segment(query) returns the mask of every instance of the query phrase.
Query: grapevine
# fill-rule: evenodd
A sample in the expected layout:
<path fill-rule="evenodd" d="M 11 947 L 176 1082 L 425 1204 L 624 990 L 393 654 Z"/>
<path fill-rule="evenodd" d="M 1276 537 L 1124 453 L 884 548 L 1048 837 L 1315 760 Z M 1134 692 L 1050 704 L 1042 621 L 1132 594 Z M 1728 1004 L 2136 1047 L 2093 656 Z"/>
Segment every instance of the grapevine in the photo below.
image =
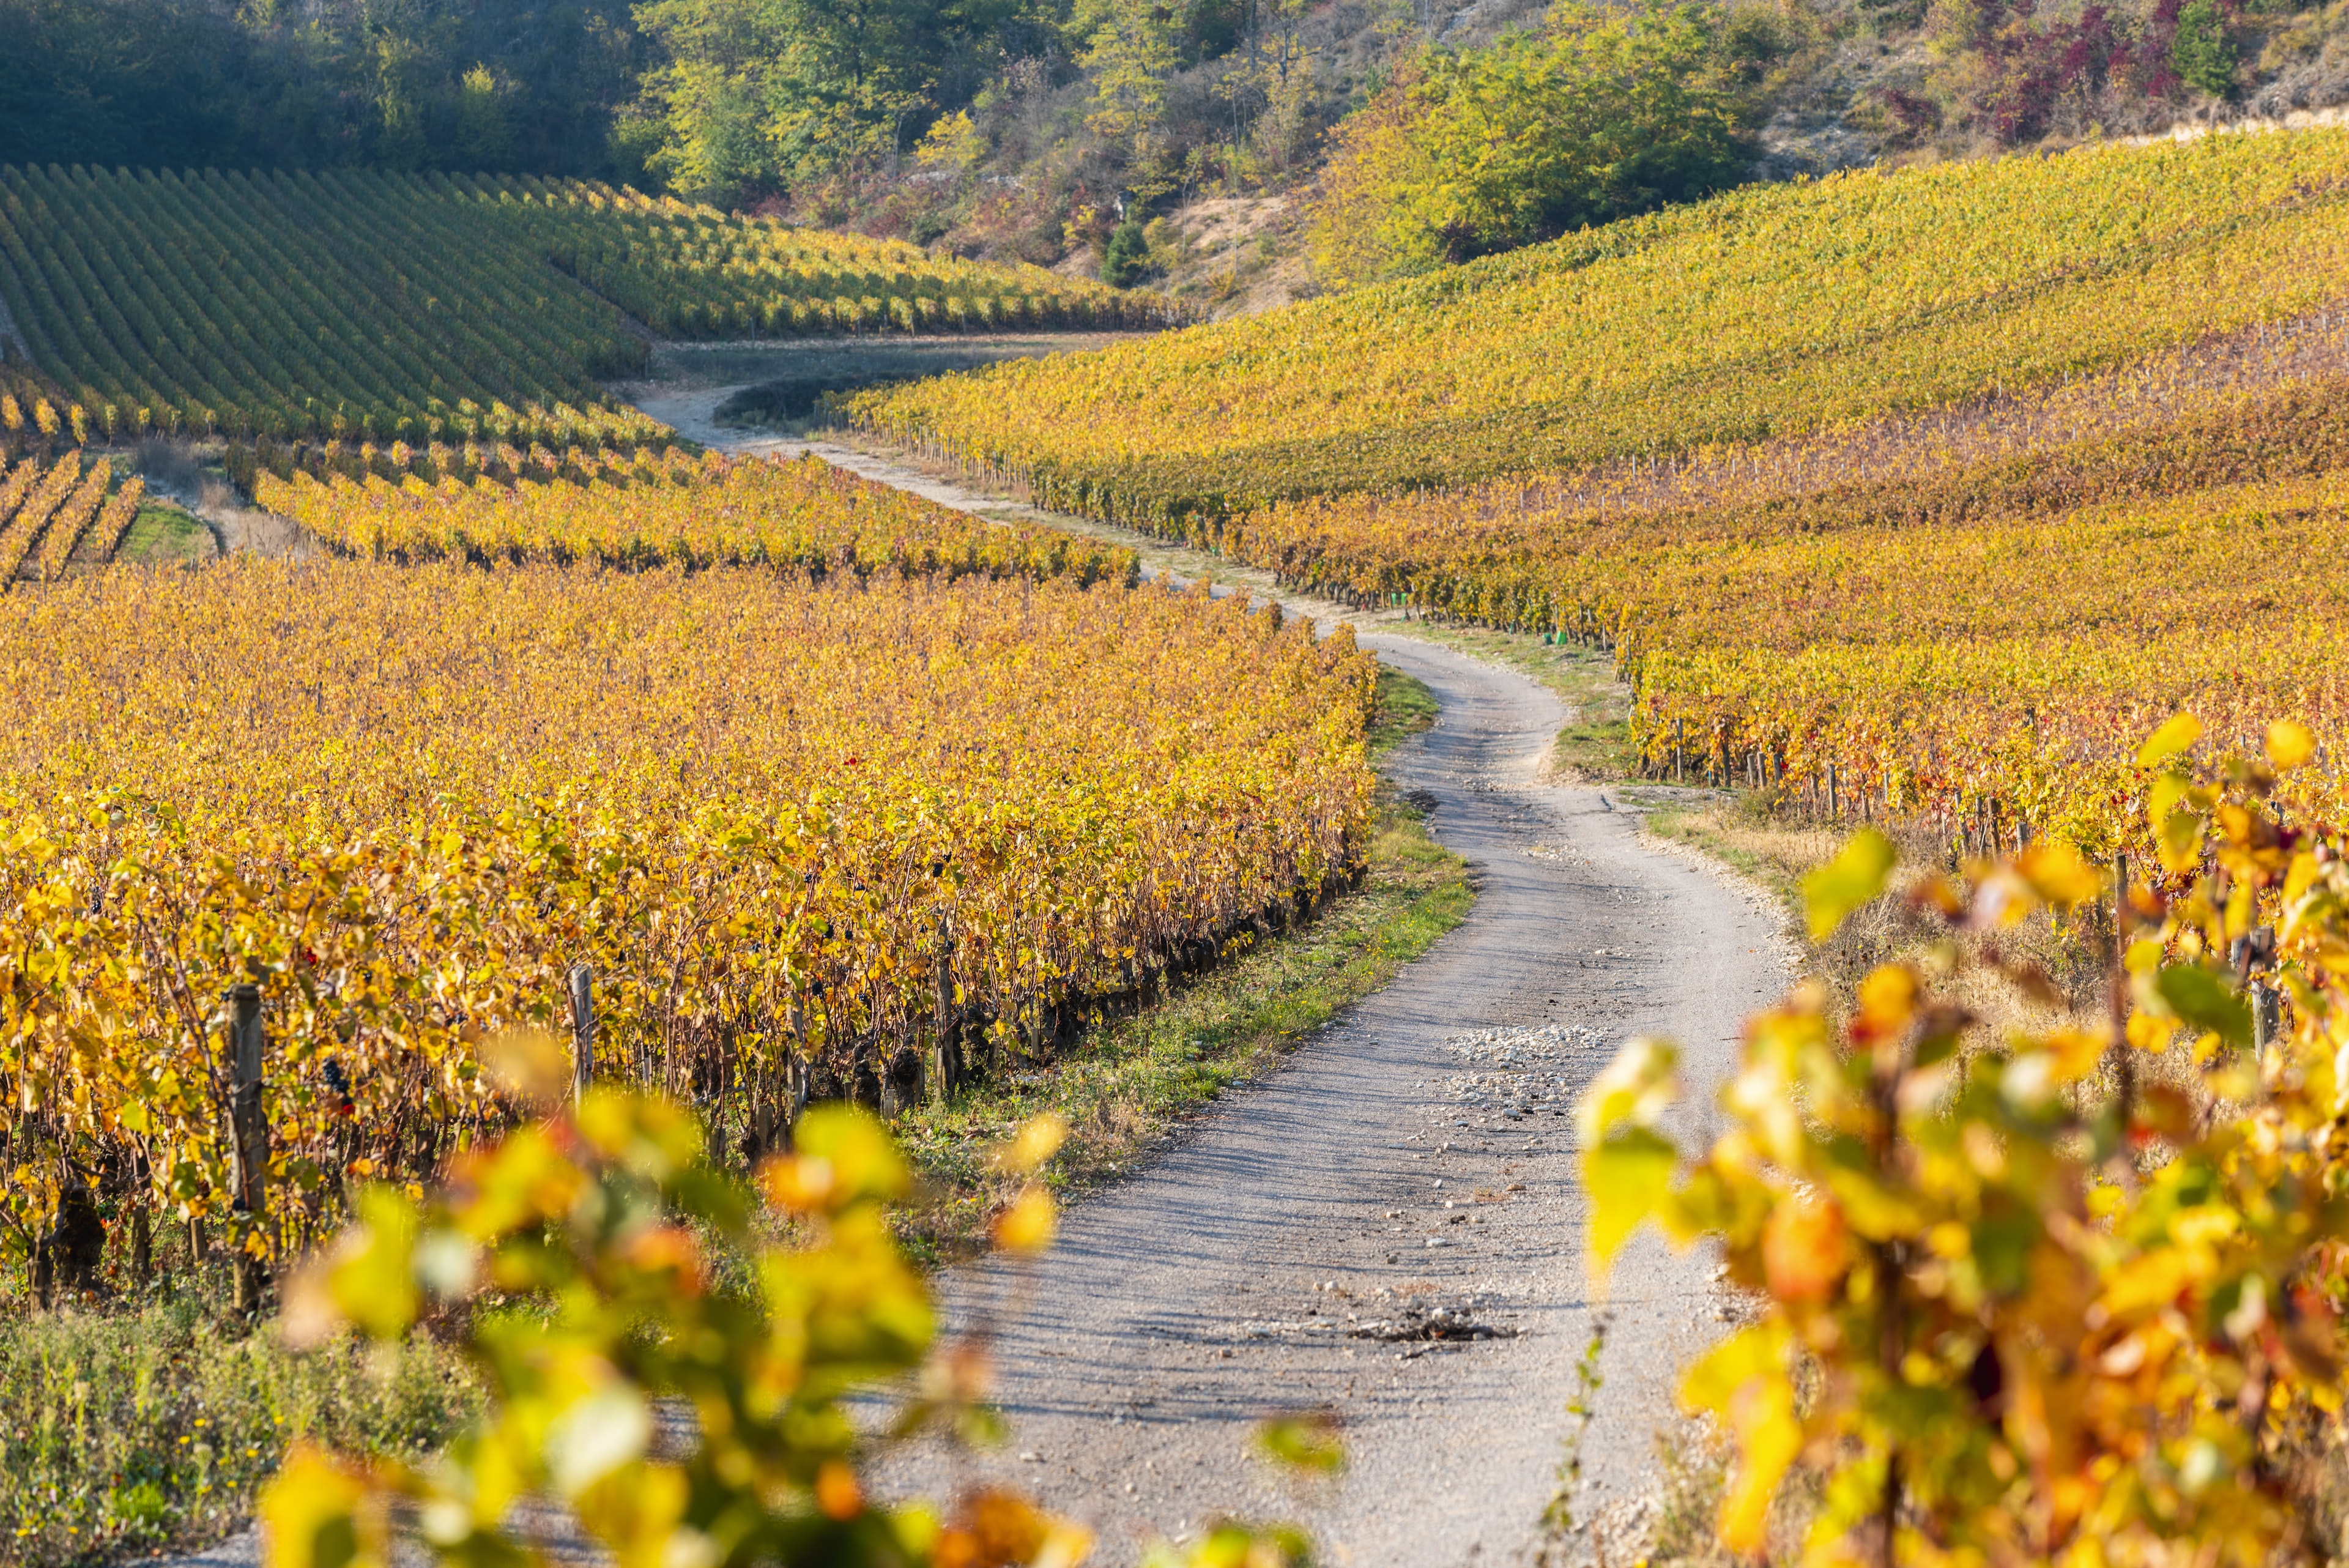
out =
<path fill-rule="evenodd" d="M 817 574 L 828 571 L 1066 576 L 1081 582 L 1137 579 L 1133 553 L 1038 526 L 1008 525 L 939 507 L 809 458 L 794 462 L 712 455 L 698 462 L 644 451 L 628 459 L 602 459 L 575 450 L 565 456 L 512 454 L 506 472 L 546 472 L 548 479 L 502 484 L 481 476 L 470 484 L 450 476 L 429 484 L 409 473 L 398 486 L 368 469 L 357 483 L 337 472 L 323 483 L 297 471 L 289 481 L 264 472 L 256 478 L 256 498 L 340 552 L 386 561 L 459 560 L 626 566 L 763 565 Z"/>
<path fill-rule="evenodd" d="M 1041 1067 L 1100 1007 L 1123 1005 L 1336 888 L 1353 873 L 1370 799 L 1361 741 L 1371 666 L 1352 644 L 1197 594 L 1054 579 L 828 575 L 820 584 L 774 568 L 616 572 L 236 559 L 199 574 L 102 571 L 0 600 L 0 659 L 12 670 L 13 724 L 0 749 L 0 978 L 13 1022 L 0 1051 L 8 1104 L 0 1245 L 36 1246 L 67 1183 L 98 1181 L 126 1201 L 221 1223 L 257 1256 L 303 1245 L 334 1217 L 346 1179 L 420 1177 L 512 1112 L 478 1071 L 480 1044 L 501 1027 L 560 1025 L 574 963 L 595 974 L 599 1069 L 692 1100 L 735 1147 L 771 1142 L 810 1095 L 899 1103 L 962 1076 Z M 277 1200 L 265 1217 L 230 1213 L 220 1062 L 229 987 L 262 985 Z"/>
<path fill-rule="evenodd" d="M 1595 1085 L 1581 1111 L 1596 1270 L 1651 1218 L 1680 1238 L 1716 1237 L 1732 1279 L 1760 1299 L 1761 1314 L 1688 1369 L 1682 1402 L 1719 1417 L 1740 1456 L 1718 1520 L 1723 1542 L 1743 1554 L 1768 1550 L 1770 1504 L 1798 1458 L 1825 1472 L 1804 1562 L 2032 1561 L 2068 1565 L 2313 1560 L 2311 1476 L 2296 1458 L 2333 1428 L 2339 1411 L 2340 1314 L 2349 1289 L 2349 1157 L 2340 1061 L 2340 953 L 2349 950 L 2349 880 L 2334 831 L 2277 810 L 2275 790 L 2313 754 L 2305 727 L 2279 721 L 2253 750 L 2186 766 L 2199 724 L 2180 715 L 2126 760 L 2156 852 L 2108 878 L 2060 843 L 1915 878 L 1905 899 L 1945 933 L 1940 946 L 2022 984 L 2044 983 L 1998 952 L 1996 934 L 2045 909 L 2103 929 L 2113 975 L 2109 1017 L 1994 1041 L 1927 967 L 1887 963 L 1865 979 L 1842 1022 L 1813 985 L 1749 1024 L 1742 1070 L 1722 1094 L 1729 1131 L 1684 1159 L 1660 1131 L 1674 1093 L 1669 1049 L 1635 1044 Z M 1883 892 L 1895 857 L 1888 841 L 1865 833 L 1806 885 L 1816 936 Z"/>

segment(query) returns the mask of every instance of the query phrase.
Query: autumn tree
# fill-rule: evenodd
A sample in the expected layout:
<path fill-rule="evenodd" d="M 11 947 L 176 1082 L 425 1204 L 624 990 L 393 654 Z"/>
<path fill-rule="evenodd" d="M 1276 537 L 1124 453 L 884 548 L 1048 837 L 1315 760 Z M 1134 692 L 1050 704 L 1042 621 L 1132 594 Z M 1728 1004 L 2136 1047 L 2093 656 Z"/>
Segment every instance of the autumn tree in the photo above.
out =
<path fill-rule="evenodd" d="M 1481 49 L 1426 48 L 1405 63 L 1381 99 L 1338 128 L 1329 170 L 1312 205 L 1310 244 L 1323 281 L 1342 287 L 1494 253 L 1720 190 L 1740 179 L 1750 156 L 1742 133 L 1742 99 L 1715 41 L 1723 31 L 1718 9 L 1688 5 L 1613 11 L 1563 0 L 1538 32 L 1515 32 Z"/>

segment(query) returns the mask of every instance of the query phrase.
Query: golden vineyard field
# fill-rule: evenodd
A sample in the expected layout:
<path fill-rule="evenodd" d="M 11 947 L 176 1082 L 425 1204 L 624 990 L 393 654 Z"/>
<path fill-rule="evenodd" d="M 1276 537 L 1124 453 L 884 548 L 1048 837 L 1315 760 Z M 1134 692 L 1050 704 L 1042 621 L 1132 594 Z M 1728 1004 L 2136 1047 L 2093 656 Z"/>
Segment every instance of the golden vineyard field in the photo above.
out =
<path fill-rule="evenodd" d="M 1369 801 L 1361 741 L 1371 667 L 1351 646 L 1196 596 L 1054 580 L 808 579 L 767 569 L 626 573 L 236 562 L 197 574 L 96 574 L 4 603 L 0 650 L 17 702 L 0 750 L 0 977 L 13 1023 L 0 1052 L 12 1174 L 1 1219 L 20 1247 L 55 1210 L 68 1172 L 102 1172 L 119 1199 L 204 1215 L 227 1209 L 222 1069 L 212 1059 L 225 987 L 257 979 L 272 1040 L 266 1101 L 285 1191 L 263 1241 L 293 1245 L 334 1214 L 344 1176 L 427 1174 L 460 1140 L 506 1114 L 481 1075 L 474 1048 L 509 1024 L 564 1026 L 568 967 L 593 966 L 600 1064 L 690 1099 L 737 1136 L 778 1127 L 796 1094 L 894 1084 L 949 1037 L 971 1066 L 1043 1060 L 1073 1018 L 1348 876 Z"/>
<path fill-rule="evenodd" d="M 1833 768 L 1842 803 L 1874 815 L 1922 815 L 1955 834 L 1984 814 L 2059 833 L 2095 854 L 2142 835 L 2125 760 L 2143 732 L 2178 709 L 2196 711 L 2228 745 L 2251 750 L 2270 718 L 2290 713 L 2314 726 L 2330 761 L 2349 737 L 2349 693 L 2340 676 L 2349 604 L 2329 563 L 2349 517 L 2349 400 L 2332 379 L 2208 402 L 2128 431 L 1790 494 L 1756 462 L 1750 481 L 1700 472 L 1669 507 L 1654 504 L 1666 484 L 1640 482 L 1641 506 L 1592 496 L 1588 486 L 1510 485 L 1393 498 L 1344 497 L 1281 505 L 1226 524 L 1222 547 L 1299 587 L 1365 605 L 1407 600 L 1423 614 L 1582 640 L 1610 649 L 1633 696 L 1633 737 L 1646 766 L 1666 774 L 1821 793 Z M 2293 805 L 2336 815 L 2332 766 L 2293 775 Z"/>
<path fill-rule="evenodd" d="M 357 481 L 337 472 L 322 482 L 300 471 L 285 480 L 264 471 L 256 477 L 255 498 L 337 552 L 373 559 L 409 562 L 440 559 L 625 566 L 761 565 L 804 571 L 1018 574 L 1133 582 L 1138 568 L 1133 552 L 1050 529 L 997 523 L 923 502 L 902 491 L 866 483 L 812 457 L 794 462 L 710 455 L 698 462 L 677 453 L 595 454 L 574 450 L 562 456 L 517 453 L 502 466 L 547 475 L 512 483 L 405 476 L 398 485 L 375 472 Z"/>
<path fill-rule="evenodd" d="M 1240 512 L 1284 497 L 1454 484 L 1624 459 L 1651 463 L 1717 445 L 1802 435 L 1889 413 L 1915 412 L 2106 369 L 2140 356 L 2331 307 L 2349 270 L 2349 131 L 2327 130 L 2065 153 L 1755 187 L 1402 283 L 1315 301 L 1290 311 L 866 395 L 858 416 L 872 428 L 1020 480 L 1048 504 L 1149 526 Z"/>
<path fill-rule="evenodd" d="M 1957 839 L 1990 821 L 2060 833 L 2090 851 L 2143 838 L 2122 762 L 2136 737 L 2182 706 L 2203 714 L 2218 744 L 2245 749 L 2278 713 L 2303 717 L 2333 762 L 2349 726 L 2339 678 L 2344 610 L 2329 564 L 2349 471 L 2349 133 L 2324 130 L 1953 166 L 1744 192 L 1443 275 L 1316 304 L 1286 324 L 1260 320 L 868 395 L 858 406 L 869 425 L 1024 483 L 1030 493 L 1218 551 L 1341 601 L 1587 641 L 1613 649 L 1632 694 L 1632 742 L 1648 770 L 1793 792 L 1878 815 L 1923 817 Z M 2294 776 L 2295 805 L 2332 809 L 2331 765 Z"/>
<path fill-rule="evenodd" d="M 114 479 L 111 462 L 103 456 L 87 462 L 83 452 L 74 449 L 50 462 L 34 456 L 0 470 L 0 591 L 22 577 L 55 581 L 75 560 L 100 563 L 112 558 L 136 516 L 144 489 L 143 481 L 131 477 L 109 493 Z"/>

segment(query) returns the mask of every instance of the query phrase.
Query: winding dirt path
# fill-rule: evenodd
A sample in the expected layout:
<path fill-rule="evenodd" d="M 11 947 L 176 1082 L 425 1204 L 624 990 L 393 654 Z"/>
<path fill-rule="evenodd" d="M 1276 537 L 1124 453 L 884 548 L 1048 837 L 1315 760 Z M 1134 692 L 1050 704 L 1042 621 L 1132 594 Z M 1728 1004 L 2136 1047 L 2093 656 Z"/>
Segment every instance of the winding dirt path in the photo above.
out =
<path fill-rule="evenodd" d="M 1640 1535 L 1678 1368 L 1720 1332 L 1727 1309 L 1706 1253 L 1674 1255 L 1650 1236 L 1628 1251 L 1603 1302 L 1587 1289 L 1569 1106 L 1626 1038 L 1656 1033 L 1683 1047 L 1686 1142 L 1702 1135 L 1744 1017 L 1782 990 L 1789 973 L 1783 919 L 1754 891 L 1640 833 L 1640 800 L 1668 794 L 1546 784 L 1537 767 L 1566 713 L 1532 681 L 1408 635 L 1405 623 L 1278 593 L 1262 576 L 1114 528 L 1050 518 L 1139 547 L 1153 576 L 1210 577 L 1323 622 L 1353 619 L 1367 647 L 1434 689 L 1442 716 L 1389 760 L 1398 786 L 1429 804 L 1433 832 L 1475 867 L 1481 893 L 1469 918 L 1425 957 L 1299 1049 L 1284 1070 L 1230 1096 L 1133 1179 L 1068 1212 L 1058 1247 L 1033 1268 L 991 1259 L 940 1282 L 949 1326 L 991 1323 L 1009 1445 L 978 1457 L 936 1449 L 897 1456 L 879 1478 L 894 1492 L 943 1497 L 984 1478 L 1008 1480 L 1095 1526 L 1103 1568 L 1132 1564 L 1153 1535 L 1188 1536 L 1218 1514 L 1297 1519 L 1313 1528 L 1334 1563 L 1369 1568 L 1476 1568 L 1544 1559 L 1543 1521 L 1575 1423 L 1576 1366 L 1602 1315 L 1609 1328 L 1573 1516 L 1599 1524 L 1616 1561 Z M 863 450 L 719 431 L 708 421 L 725 389 L 643 402 L 646 410 L 706 444 L 788 454 L 802 451 L 965 511 L 1044 517 Z M 1343 1477 L 1315 1493 L 1288 1493 L 1247 1451 L 1251 1431 L 1266 1414 L 1311 1407 L 1338 1416 L 1350 1462 Z M 1456 1344 L 1386 1340 L 1350 1333 L 1440 1307 L 1504 1335 Z M 259 1555 L 251 1532 L 174 1568 L 247 1568 Z M 1547 1559 L 1588 1561 L 1587 1536 Z"/>
<path fill-rule="evenodd" d="M 1782 990 L 1788 975 L 1782 919 L 1754 893 L 1639 832 L 1637 793 L 1544 784 L 1537 766 L 1566 714 L 1535 682 L 1407 635 L 1401 623 L 1278 593 L 1266 578 L 1117 529 L 1050 518 L 1140 547 L 1153 576 L 1198 573 L 1322 620 L 1354 619 L 1367 647 L 1435 690 L 1442 717 L 1390 760 L 1398 786 L 1433 801 L 1432 830 L 1476 868 L 1481 894 L 1470 918 L 1426 957 L 1299 1051 L 1288 1068 L 1233 1097 L 1133 1180 L 1072 1210 L 1055 1251 L 1031 1272 L 998 1259 L 944 1282 L 950 1321 L 999 1318 L 1000 1395 L 1014 1437 L 1005 1451 L 974 1459 L 941 1451 L 905 1457 L 884 1477 L 891 1487 L 940 1495 L 983 1477 L 1009 1480 L 1096 1526 L 1105 1564 L 1131 1563 L 1151 1532 L 1182 1533 L 1221 1513 L 1299 1517 L 1312 1524 L 1336 1562 L 1393 1568 L 1532 1561 L 1569 1433 L 1576 1365 L 1602 1311 L 1611 1322 L 1575 1517 L 1629 1531 L 1654 1487 L 1654 1437 L 1669 1424 L 1675 1370 L 1722 1329 L 1713 1260 L 1643 1240 L 1624 1258 L 1604 1303 L 1587 1290 L 1568 1106 L 1626 1038 L 1656 1033 L 1682 1045 L 1692 1120 L 1704 1120 L 1745 1016 Z M 644 403 L 646 410 L 713 446 L 816 455 L 947 504 L 995 515 L 1044 515 L 864 451 L 822 442 L 743 438 L 707 421 L 722 391 Z M 1251 1428 L 1268 1411 L 1313 1407 L 1340 1416 L 1351 1463 L 1321 1496 L 1288 1496 L 1247 1452 Z M 1388 1342 L 1349 1333 L 1412 1307 L 1445 1306 L 1515 1335 L 1454 1345 Z"/>

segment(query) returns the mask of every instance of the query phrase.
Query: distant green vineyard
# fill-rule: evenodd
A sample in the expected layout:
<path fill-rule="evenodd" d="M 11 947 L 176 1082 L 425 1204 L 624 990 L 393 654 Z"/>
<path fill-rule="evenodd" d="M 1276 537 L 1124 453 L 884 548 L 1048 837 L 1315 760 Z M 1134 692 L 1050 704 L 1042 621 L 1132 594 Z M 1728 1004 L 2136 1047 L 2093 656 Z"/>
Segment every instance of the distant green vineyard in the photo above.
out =
<path fill-rule="evenodd" d="M 187 173 L 0 167 L 0 291 L 26 352 L 0 367 L 0 441 L 126 439 L 148 432 L 625 446 L 660 435 L 659 426 L 604 393 L 596 381 L 642 370 L 647 348 L 630 315 L 658 336 L 721 339 L 789 334 L 1155 325 L 1159 303 L 1027 267 L 934 260 L 912 245 L 812 232 L 600 185 L 538 180 L 367 172 Z"/>
<path fill-rule="evenodd" d="M 910 244 L 802 229 L 597 187 L 598 194 L 564 202 L 533 202 L 523 208 L 544 253 L 561 267 L 667 337 L 715 338 L 871 331 L 952 332 L 1062 327 L 1112 329 L 1167 324 L 1165 302 L 1019 264 L 1006 265 L 934 258 Z"/>

